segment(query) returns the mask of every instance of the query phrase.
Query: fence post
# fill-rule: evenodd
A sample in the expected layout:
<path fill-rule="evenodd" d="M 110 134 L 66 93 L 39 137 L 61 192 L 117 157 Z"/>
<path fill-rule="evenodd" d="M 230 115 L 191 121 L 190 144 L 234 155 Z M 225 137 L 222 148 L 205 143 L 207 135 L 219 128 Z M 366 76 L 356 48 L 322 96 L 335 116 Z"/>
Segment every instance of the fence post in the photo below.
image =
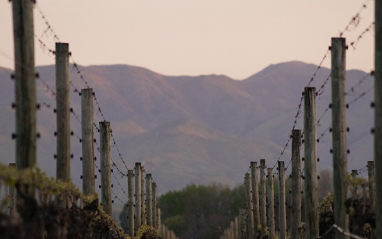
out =
<path fill-rule="evenodd" d="M 152 175 L 150 174 L 146 174 L 146 216 L 147 224 L 151 226 L 153 226 L 152 217 Z"/>
<path fill-rule="evenodd" d="M 82 138 L 82 145 L 83 179 L 83 193 L 86 195 L 95 193 L 95 187 L 94 164 L 94 130 L 93 126 L 94 122 L 93 117 L 93 92 L 91 88 L 86 89 L 81 89 L 81 108 Z"/>
<path fill-rule="evenodd" d="M 135 200 L 136 204 L 135 209 L 135 232 L 138 231 L 138 230 L 142 224 L 142 217 L 141 213 L 142 209 L 141 192 L 142 191 L 141 182 L 141 173 L 142 175 L 141 168 L 141 164 L 140 162 L 136 162 L 135 165 Z"/>
<path fill-rule="evenodd" d="M 334 197 L 334 221 L 338 226 L 342 228 L 348 233 L 348 221 L 346 211 L 345 202 L 347 198 L 347 186 L 346 182 L 347 168 L 347 135 L 346 120 L 345 77 L 346 43 L 345 38 L 332 38 L 331 54 L 332 56 L 331 74 L 332 100 L 332 143 L 333 147 L 332 151 L 333 157 L 333 167 Z M 350 238 L 337 231 L 336 230 L 335 237 L 337 239 Z"/>
<path fill-rule="evenodd" d="M 286 209 L 285 190 L 285 174 L 284 161 L 278 161 L 279 181 L 279 231 L 280 229 L 279 238 L 282 239 L 286 239 L 287 236 L 286 231 L 287 230 L 286 225 Z"/>
<path fill-rule="evenodd" d="M 141 221 L 142 225 L 143 225 L 147 224 L 146 215 L 146 211 L 145 190 L 145 170 L 143 166 L 141 166 L 141 187 L 142 185 L 141 192 L 141 204 L 142 208 L 141 211 Z"/>
<path fill-rule="evenodd" d="M 241 239 L 242 239 L 246 238 L 245 231 L 246 233 L 245 227 L 246 229 L 246 210 L 242 208 L 240 208 L 239 211 L 239 221 L 240 231 L 240 235 Z"/>
<path fill-rule="evenodd" d="M 375 191 L 374 184 L 374 161 L 369 161 L 367 162 L 368 176 L 368 183 L 369 193 L 370 207 L 371 211 L 374 211 L 375 209 L 375 200 L 374 189 Z"/>
<path fill-rule="evenodd" d="M 131 239 L 134 239 L 134 203 L 133 198 L 134 191 L 133 184 L 134 170 L 128 170 L 128 216 L 129 214 L 128 219 L 129 223 L 128 234 L 130 235 Z"/>
<path fill-rule="evenodd" d="M 234 219 L 233 226 L 233 235 L 234 239 L 237 239 L 239 234 L 238 233 L 238 218 L 237 215 Z"/>
<path fill-rule="evenodd" d="M 164 239 L 168 239 L 169 235 L 168 236 L 168 231 L 167 227 L 164 227 Z"/>
<path fill-rule="evenodd" d="M 233 220 L 232 222 L 231 220 L 229 230 L 229 235 L 230 239 L 234 239 L 234 231 L 233 226 L 234 228 L 233 224 Z"/>
<path fill-rule="evenodd" d="M 266 234 L 267 221 L 266 214 L 266 178 L 265 167 L 266 169 L 265 163 L 265 159 L 260 159 L 260 197 L 259 202 L 260 208 L 261 228 L 261 235 L 263 238 Z"/>
<path fill-rule="evenodd" d="M 70 94 L 69 71 L 69 44 L 65 43 L 56 43 L 55 47 L 56 55 L 56 112 L 57 132 L 56 130 L 57 138 L 57 144 L 56 167 L 56 179 L 64 182 L 68 182 L 70 178 L 70 160 L 71 156 L 70 149 L 70 131 L 71 133 L 70 124 Z"/>
<path fill-rule="evenodd" d="M 317 127 L 316 122 L 316 89 L 313 87 L 306 87 L 304 94 L 304 136 L 305 144 L 304 142 L 305 164 L 305 182 L 304 186 L 305 218 L 306 232 L 307 238 L 315 238 L 319 236 L 318 219 L 318 197 L 317 190 L 318 186 L 317 179 L 317 147 L 316 142 L 317 138 L 316 136 L 317 132 L 316 131 Z"/>
<path fill-rule="evenodd" d="M 268 217 L 268 222 L 269 238 L 273 239 L 275 236 L 275 222 L 274 203 L 274 197 L 273 178 L 273 173 L 272 168 L 268 168 L 268 172 L 267 195 L 267 199 L 268 205 L 267 203 L 268 212 L 267 219 Z"/>
<path fill-rule="evenodd" d="M 290 231 L 290 238 L 300 238 L 300 232 L 299 228 L 301 221 L 301 193 L 300 195 L 301 189 L 301 130 L 296 129 L 292 131 L 292 174 L 291 172 L 292 179 L 291 200 Z"/>
<path fill-rule="evenodd" d="M 156 224 L 159 231 L 161 230 L 161 210 L 158 206 L 157 209 L 157 223 Z"/>
<path fill-rule="evenodd" d="M 152 227 L 156 229 L 157 229 L 157 211 L 156 209 L 157 207 L 156 194 L 157 196 L 156 191 L 157 186 L 155 182 L 153 182 L 152 185 Z"/>
<path fill-rule="evenodd" d="M 247 225 L 248 231 L 247 233 L 248 239 L 253 239 L 253 230 L 254 232 L 253 225 L 253 213 L 252 200 L 251 181 L 249 173 L 246 173 L 245 176 L 245 193 L 247 209 L 246 211 L 247 213 Z"/>
<path fill-rule="evenodd" d="M 12 1 L 13 15 L 14 50 L 15 71 L 14 75 L 15 83 L 15 97 L 16 115 L 15 119 L 16 123 L 16 134 L 14 135 L 16 139 L 16 165 L 18 169 L 30 168 L 36 166 L 36 139 L 37 135 L 36 128 L 36 83 L 34 47 L 34 38 L 33 1 L 16 0 Z"/>
<path fill-rule="evenodd" d="M 250 163 L 251 167 L 251 171 L 252 187 L 252 194 L 253 208 L 254 224 L 253 222 L 254 228 L 254 238 L 257 238 L 258 236 L 258 229 L 260 222 L 259 203 L 259 199 L 258 180 L 258 169 L 257 162 L 252 162 Z"/>
<path fill-rule="evenodd" d="M 375 59 L 374 90 L 375 104 L 374 127 L 375 130 L 374 135 L 374 152 L 375 172 L 382 172 L 382 105 L 382 27 L 382 5 L 381 1 L 375 1 Z M 376 238 L 382 238 L 382 173 L 377 173 L 375 176 L 376 200 Z"/>
<path fill-rule="evenodd" d="M 111 179 L 111 154 L 110 137 L 111 133 L 110 128 L 110 122 L 103 121 L 105 122 L 99 122 L 100 136 L 100 151 L 101 173 L 101 189 L 102 205 L 105 213 L 111 216 L 112 214 L 112 202 Z"/>

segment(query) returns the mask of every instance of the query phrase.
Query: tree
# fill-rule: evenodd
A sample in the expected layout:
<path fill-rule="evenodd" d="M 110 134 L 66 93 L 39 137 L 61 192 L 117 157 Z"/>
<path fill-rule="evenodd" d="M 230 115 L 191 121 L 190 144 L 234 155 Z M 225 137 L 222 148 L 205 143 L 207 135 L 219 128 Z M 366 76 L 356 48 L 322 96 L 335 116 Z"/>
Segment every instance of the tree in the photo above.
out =
<path fill-rule="evenodd" d="M 164 224 L 170 229 L 174 231 L 177 236 L 181 238 L 218 238 L 229 225 L 230 221 L 239 214 L 239 209 L 245 205 L 244 190 L 243 185 L 231 189 L 227 186 L 219 184 L 212 184 L 207 186 L 203 185 L 196 185 L 192 184 L 179 191 L 171 191 L 161 196 L 158 201 L 158 205 L 161 209 Z"/>

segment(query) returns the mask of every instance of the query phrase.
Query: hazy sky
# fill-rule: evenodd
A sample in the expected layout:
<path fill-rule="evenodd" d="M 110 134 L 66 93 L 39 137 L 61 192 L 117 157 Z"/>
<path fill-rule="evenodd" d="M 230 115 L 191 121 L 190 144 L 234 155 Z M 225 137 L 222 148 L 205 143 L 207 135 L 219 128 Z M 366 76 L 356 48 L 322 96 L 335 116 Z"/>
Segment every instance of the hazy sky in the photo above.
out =
<path fill-rule="evenodd" d="M 162 74 L 177 75 L 224 74 L 236 79 L 244 79 L 271 64 L 295 60 L 316 64 L 320 62 L 328 47 L 332 37 L 336 37 L 345 27 L 366 1 L 368 7 L 361 12 L 359 25 L 350 27 L 352 31 L 344 33 L 348 43 L 354 40 L 374 19 L 374 1 L 356 0 L 277 0 L 270 1 L 250 0 L 115 0 L 111 1 L 101 0 L 37 0 L 37 5 L 44 13 L 62 42 L 68 42 L 74 58 L 80 65 L 105 64 L 127 64 L 145 67 Z M 13 63 L 9 58 L 13 58 L 13 41 L 11 3 L 4 0 L 0 2 L 0 66 L 13 68 Z M 359 43 L 356 51 L 350 48 L 347 52 L 347 69 L 373 70 L 374 33 L 367 33 Z M 42 35 L 46 27 L 36 7 L 34 12 L 35 24 L 35 34 L 43 40 L 50 48 L 54 49 L 54 40 L 51 34 Z M 54 64 L 54 57 L 43 51 L 35 39 L 36 65 Z M 323 65 L 330 66 L 330 58 Z"/>

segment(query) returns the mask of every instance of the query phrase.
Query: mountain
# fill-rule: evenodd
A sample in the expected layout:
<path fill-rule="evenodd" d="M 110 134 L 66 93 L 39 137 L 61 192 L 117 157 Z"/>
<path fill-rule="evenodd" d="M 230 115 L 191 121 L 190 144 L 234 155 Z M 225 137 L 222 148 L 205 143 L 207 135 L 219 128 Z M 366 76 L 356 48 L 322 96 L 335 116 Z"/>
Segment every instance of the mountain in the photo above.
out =
<path fill-rule="evenodd" d="M 83 81 L 72 66 L 70 75 L 72 84 L 71 105 L 75 113 L 71 118 L 71 126 L 75 135 L 71 138 L 73 156 L 71 174 L 74 182 L 81 187 L 81 146 L 79 139 L 81 135 L 80 124 L 75 115 L 80 119 L 80 97 L 77 91 L 88 84 L 92 87 L 103 114 L 111 124 L 117 145 L 112 144 L 112 157 L 119 169 L 125 171 L 125 164 L 131 169 L 135 162 L 141 161 L 147 173 L 152 173 L 157 184 L 159 193 L 181 188 L 190 183 L 205 184 L 216 182 L 232 185 L 241 183 L 251 161 L 265 158 L 268 166 L 274 166 L 288 139 L 304 88 L 315 74 L 312 85 L 319 89 L 329 77 L 330 70 L 322 67 L 318 69 L 315 65 L 295 61 L 272 65 L 246 79 L 238 81 L 223 75 L 177 76 L 165 76 L 141 67 L 122 65 L 79 66 Z M 349 130 L 348 143 L 351 152 L 349 156 L 349 170 L 364 168 L 367 160 L 372 160 L 372 136 L 369 132 L 373 124 L 373 110 L 368 106 L 372 100 L 372 91 L 368 91 L 363 97 L 357 98 L 361 93 L 371 89 L 373 85 L 372 78 L 367 73 L 352 69 L 347 72 L 348 101 L 350 106 L 347 112 Z M 54 134 L 57 116 L 52 112 L 55 106 L 55 98 L 50 89 L 55 89 L 55 66 L 41 66 L 36 69 L 40 76 L 37 82 L 38 101 L 41 105 L 38 115 L 38 130 L 42 136 L 38 143 L 38 165 L 50 175 L 55 176 L 55 164 L 54 157 L 56 146 Z M 0 67 L 0 162 L 7 163 L 14 161 L 14 143 L 10 137 L 14 130 L 14 113 L 10 106 L 14 99 L 14 85 L 10 78 L 11 70 Z M 327 108 L 330 102 L 330 82 L 328 80 L 323 91 L 319 91 L 317 98 L 317 117 L 322 117 L 321 123 L 318 127 L 318 136 L 323 134 L 318 145 L 319 169 L 331 167 L 331 136 L 327 129 L 330 127 L 331 113 Z M 280 159 L 288 163 L 290 159 L 290 143 Z M 95 103 L 95 123 L 104 119 Z M 126 188 L 127 182 L 116 173 L 114 184 L 116 179 Z M 302 128 L 302 113 L 297 118 L 297 128 Z M 125 200 L 123 192 L 114 186 L 117 195 Z M 97 143 L 99 135 L 96 131 L 95 135 Z M 100 176 L 95 183 L 99 184 Z"/>

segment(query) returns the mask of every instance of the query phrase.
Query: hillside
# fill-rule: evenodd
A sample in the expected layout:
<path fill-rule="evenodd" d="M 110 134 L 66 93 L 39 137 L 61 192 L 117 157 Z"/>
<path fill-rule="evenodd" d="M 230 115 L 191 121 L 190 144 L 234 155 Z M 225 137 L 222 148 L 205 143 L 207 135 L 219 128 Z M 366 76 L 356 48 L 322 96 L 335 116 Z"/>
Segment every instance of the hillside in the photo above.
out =
<path fill-rule="evenodd" d="M 317 66 L 300 62 L 287 62 L 270 66 L 240 82 L 221 75 L 183 76 L 164 76 L 140 67 L 121 65 L 79 67 L 85 78 L 93 88 L 98 101 L 106 118 L 110 122 L 120 150 L 128 166 L 132 168 L 135 162 L 140 161 L 158 184 L 159 193 L 175 189 L 179 189 L 190 183 L 203 183 L 219 182 L 234 185 L 242 182 L 242 175 L 248 168 L 250 161 L 266 158 L 268 166 L 273 166 L 288 138 L 303 89 L 315 71 Z M 55 115 L 53 111 L 55 99 L 46 88 L 45 83 L 54 89 L 55 85 L 55 66 L 43 66 L 37 68 L 41 78 L 37 80 L 38 100 L 41 104 L 50 104 L 50 108 L 42 106 L 38 113 L 38 130 L 42 136 L 38 143 L 38 165 L 51 175 L 55 176 L 55 162 L 53 158 L 55 151 Z M 352 152 L 349 156 L 349 169 L 365 167 L 367 161 L 372 159 L 371 145 L 372 137 L 369 133 L 372 126 L 373 112 L 369 107 L 372 92 L 351 105 L 348 111 L 348 123 L 351 130 L 348 137 L 349 147 Z M 13 101 L 14 84 L 9 78 L 11 70 L 0 68 L 0 148 L 0 161 L 6 163 L 14 161 L 14 143 L 10 137 L 14 130 L 14 113 L 10 106 Z M 74 155 L 72 162 L 72 178 L 77 185 L 81 185 L 80 177 L 81 171 L 80 150 L 81 146 L 76 137 L 72 137 L 72 151 Z M 331 166 L 331 158 L 329 151 L 331 144 L 330 134 L 326 133 L 318 146 L 320 161 L 318 168 L 326 168 Z M 317 97 L 317 116 L 320 117 L 330 102 L 330 80 L 322 94 Z M 372 79 L 368 78 L 347 95 L 349 102 L 362 92 L 372 87 Z M 365 76 L 364 72 L 352 70 L 347 72 L 347 84 L 349 89 Z M 319 87 L 331 73 L 328 69 L 320 68 L 312 85 Z M 71 67 L 71 81 L 77 89 L 85 88 L 85 85 L 79 78 L 75 71 Z M 71 103 L 76 113 L 80 116 L 80 97 L 72 90 Z M 319 135 L 330 126 L 330 110 L 323 118 L 318 130 Z M 72 116 L 72 130 L 80 136 L 80 123 Z M 124 168 L 114 146 L 112 152 L 113 159 L 121 169 Z M 102 120 L 100 113 L 95 109 L 95 123 Z M 288 148 L 287 153 L 280 159 L 288 162 L 290 158 Z M 297 127 L 302 128 L 302 116 L 299 116 Z M 126 180 L 121 180 L 122 185 L 126 185 Z"/>

